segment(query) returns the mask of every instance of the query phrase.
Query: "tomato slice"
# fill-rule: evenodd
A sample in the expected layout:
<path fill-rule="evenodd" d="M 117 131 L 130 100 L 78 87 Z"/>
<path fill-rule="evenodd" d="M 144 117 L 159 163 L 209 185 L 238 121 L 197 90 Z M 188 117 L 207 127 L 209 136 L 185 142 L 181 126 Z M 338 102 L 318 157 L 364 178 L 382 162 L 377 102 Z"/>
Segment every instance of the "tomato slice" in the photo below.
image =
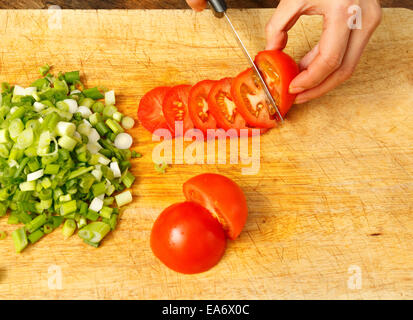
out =
<path fill-rule="evenodd" d="M 238 108 L 239 113 L 241 114 L 249 125 L 257 127 L 270 128 L 276 126 L 276 109 L 269 103 L 264 90 L 261 85 L 258 78 L 251 68 L 250 68 L 239 74 L 233 81 L 231 88 L 231 94 Z"/>
<path fill-rule="evenodd" d="M 138 118 L 142 125 L 148 130 L 153 133 L 156 129 L 169 129 L 168 125 L 165 119 L 162 109 L 162 104 L 166 94 L 170 89 L 170 87 L 158 87 L 151 90 L 144 95 L 139 104 L 138 113 Z"/>
<path fill-rule="evenodd" d="M 196 128 L 201 130 L 205 135 L 208 129 L 216 129 L 216 121 L 214 117 L 211 113 L 209 109 L 208 100 L 208 96 L 211 89 L 217 81 L 209 80 L 205 80 L 200 82 L 193 86 L 190 92 L 189 97 L 189 102 L 188 106 L 189 112 L 190 117 L 193 123 Z"/>
<path fill-rule="evenodd" d="M 216 82 L 212 88 L 208 96 L 208 105 L 211 113 L 215 118 L 217 123 L 217 127 L 225 130 L 234 129 L 238 130 L 238 134 L 240 134 L 240 129 L 249 129 L 248 133 L 250 136 L 254 134 L 249 126 L 248 126 L 246 121 L 243 117 L 238 111 L 237 106 L 233 100 L 231 93 L 231 87 L 233 78 L 225 78 Z M 256 128 L 261 130 L 260 131 L 261 134 L 267 131 L 267 128 Z"/>
<path fill-rule="evenodd" d="M 282 116 L 284 117 L 293 104 L 296 96 L 296 94 L 291 94 L 288 92 L 290 83 L 299 73 L 299 69 L 295 61 L 287 54 L 279 50 L 271 50 L 259 52 L 255 59 L 255 63 L 261 72 L 278 107 Z"/>
<path fill-rule="evenodd" d="M 218 174 L 207 173 L 193 177 L 183 184 L 183 190 L 185 197 L 188 201 L 196 202 L 204 207 L 215 216 L 222 225 L 227 234 L 230 239 L 236 239 L 241 232 L 247 220 L 248 210 L 246 199 L 244 194 L 239 186 L 235 182 L 228 178 Z"/>
<path fill-rule="evenodd" d="M 189 93 L 192 87 L 191 85 L 179 85 L 173 87 L 167 92 L 163 101 L 162 108 L 165 118 L 170 130 L 174 135 L 179 134 L 175 132 L 175 121 L 183 121 L 183 133 L 190 129 L 195 128 L 188 112 L 188 107 Z"/>
<path fill-rule="evenodd" d="M 203 207 L 193 202 L 185 202 L 175 204 L 165 209 L 156 220 L 151 231 L 151 247 L 154 254 L 168 267 L 178 272 L 189 274 L 204 272 L 217 264 L 225 252 L 226 246 L 226 238 L 224 230 L 218 221 Z"/>
<path fill-rule="evenodd" d="M 216 82 L 212 88 L 208 96 L 208 103 L 210 111 L 215 118 L 217 123 L 217 126 L 225 130 L 228 130 L 232 128 L 236 129 L 247 128 L 245 119 L 240 115 L 235 104 L 231 95 L 231 86 L 233 79 L 231 78 L 225 78 Z"/>

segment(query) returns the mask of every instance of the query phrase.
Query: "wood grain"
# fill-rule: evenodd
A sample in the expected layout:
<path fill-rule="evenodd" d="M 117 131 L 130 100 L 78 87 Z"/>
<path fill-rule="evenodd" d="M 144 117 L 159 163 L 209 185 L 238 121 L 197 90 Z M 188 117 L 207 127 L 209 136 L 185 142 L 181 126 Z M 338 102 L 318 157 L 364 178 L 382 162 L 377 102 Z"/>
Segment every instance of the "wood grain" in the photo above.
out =
<path fill-rule="evenodd" d="M 413 52 L 413 12 L 403 9 L 385 9 L 382 24 L 373 37 L 353 77 L 346 83 L 322 98 L 293 108 L 282 126 L 261 137 L 260 170 L 257 175 L 241 175 L 241 165 L 173 165 L 164 176 L 154 171 L 151 155 L 156 144 L 140 125 L 131 131 L 137 139 L 134 148 L 144 154 L 144 158 L 133 161 L 133 172 L 139 177 L 133 188 L 134 201 L 123 213 L 118 229 L 106 238 L 99 250 L 84 245 L 76 235 L 65 242 L 59 229 L 19 255 L 13 252 L 11 236 L 0 242 L 0 299 L 63 299 L 67 298 L 82 299 L 276 299 L 309 298 L 354 299 L 413 298 L 413 125 Z M 57 71 L 80 70 L 88 86 L 102 85 L 118 91 L 118 108 L 135 118 L 137 105 L 143 94 L 155 86 L 197 82 L 202 79 L 234 76 L 246 67 L 244 58 L 224 21 L 212 18 L 208 12 L 196 14 L 188 10 L 122 11 L 64 11 L 61 29 L 48 28 L 49 15 L 45 10 L 0 11 L 0 80 L 27 85 L 38 76 L 37 67 L 47 62 Z M 250 212 L 245 230 L 238 240 L 229 242 L 227 251 L 222 261 L 210 271 L 199 275 L 187 276 L 168 270 L 152 255 L 149 244 L 151 226 L 162 209 L 183 199 L 181 184 L 190 177 L 201 172 L 219 172 L 238 182 L 247 196 Z M 252 55 L 263 48 L 265 22 L 273 11 L 269 9 L 253 9 L 230 12 Z M 316 43 L 322 28 L 320 17 L 302 17 L 291 31 L 286 51 L 298 60 Z M 48 288 L 49 268 L 54 265 L 61 267 L 62 290 Z M 348 288 L 351 266 L 358 266 L 362 273 L 362 289 Z M 1 218 L 0 229 L 10 232 L 17 227 L 6 225 L 6 218 Z"/>
<path fill-rule="evenodd" d="M 188 8 L 184 0 L 107 0 L 103 1 L 99 0 L 73 0 L 69 1 L 65 0 L 17 0 L 13 1 L 5 0 L 0 0 L 0 9 L 40 9 L 47 8 L 51 5 L 58 5 L 62 8 L 67 9 L 183 9 Z M 277 0 L 228 0 L 227 3 L 230 8 L 274 8 L 278 2 Z M 388 8 L 387 7 L 393 8 L 397 7 L 413 9 L 413 4 L 411 0 L 381 0 L 382 7 Z"/>

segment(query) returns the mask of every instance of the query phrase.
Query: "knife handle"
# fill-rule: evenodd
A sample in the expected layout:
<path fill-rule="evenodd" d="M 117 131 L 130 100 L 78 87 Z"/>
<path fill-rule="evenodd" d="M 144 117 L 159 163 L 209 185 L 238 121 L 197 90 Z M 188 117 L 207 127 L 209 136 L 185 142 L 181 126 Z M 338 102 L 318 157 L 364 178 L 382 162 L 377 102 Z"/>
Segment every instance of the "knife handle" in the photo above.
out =
<path fill-rule="evenodd" d="M 225 13 L 227 9 L 227 5 L 225 0 L 208 0 L 209 3 L 214 12 L 214 15 L 218 17 L 222 17 L 224 13 Z"/>

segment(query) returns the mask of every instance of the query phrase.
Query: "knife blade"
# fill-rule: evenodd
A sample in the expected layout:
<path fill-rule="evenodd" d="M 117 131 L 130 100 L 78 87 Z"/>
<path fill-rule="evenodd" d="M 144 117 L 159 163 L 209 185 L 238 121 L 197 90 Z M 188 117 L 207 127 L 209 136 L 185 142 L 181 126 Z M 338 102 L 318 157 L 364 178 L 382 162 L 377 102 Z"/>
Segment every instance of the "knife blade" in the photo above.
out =
<path fill-rule="evenodd" d="M 276 114 L 276 118 L 282 122 L 283 122 L 283 118 L 274 99 L 271 94 L 268 87 L 261 74 L 261 73 L 253 60 L 235 28 L 227 14 L 227 6 L 225 0 L 208 0 L 209 3 L 213 10 L 215 16 L 220 17 L 218 18 L 225 17 L 238 43 L 246 58 L 253 70 L 261 84 L 268 100 L 268 101 L 274 109 Z"/>

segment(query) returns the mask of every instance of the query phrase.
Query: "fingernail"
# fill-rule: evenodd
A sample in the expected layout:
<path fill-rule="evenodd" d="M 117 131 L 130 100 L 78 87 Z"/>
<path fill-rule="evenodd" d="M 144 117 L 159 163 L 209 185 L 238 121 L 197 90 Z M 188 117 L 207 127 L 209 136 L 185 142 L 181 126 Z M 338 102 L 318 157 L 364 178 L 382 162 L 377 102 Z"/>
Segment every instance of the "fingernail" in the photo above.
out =
<path fill-rule="evenodd" d="M 308 99 L 304 98 L 296 98 L 293 104 L 302 104 L 309 101 Z"/>
<path fill-rule="evenodd" d="M 290 86 L 289 89 L 289 93 L 292 94 L 296 94 L 304 91 L 305 89 L 306 88 L 298 87 L 294 87 Z"/>

